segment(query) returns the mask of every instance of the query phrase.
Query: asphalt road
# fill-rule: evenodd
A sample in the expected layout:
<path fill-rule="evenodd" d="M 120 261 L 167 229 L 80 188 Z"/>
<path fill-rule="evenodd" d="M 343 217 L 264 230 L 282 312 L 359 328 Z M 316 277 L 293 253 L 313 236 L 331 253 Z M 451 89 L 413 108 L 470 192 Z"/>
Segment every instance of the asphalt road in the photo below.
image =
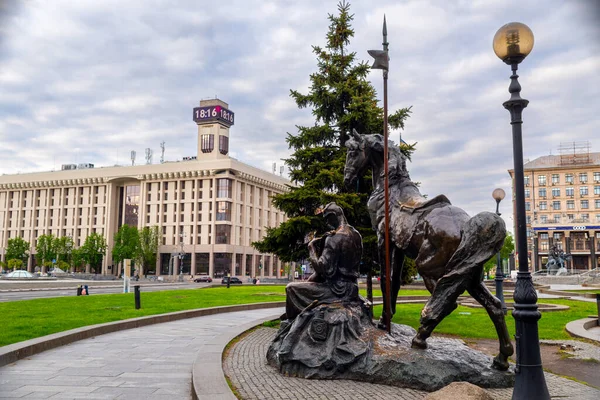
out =
<path fill-rule="evenodd" d="M 73 287 L 69 289 L 59 289 L 41 288 L 35 285 L 34 290 L 21 289 L 17 290 L 5 291 L 0 291 L 0 302 L 5 302 L 43 298 L 48 298 L 68 296 L 76 296 L 76 289 L 79 284 L 85 285 L 85 282 L 71 283 L 64 287 Z M 141 293 L 170 290 L 190 289 L 210 286 L 212 284 L 204 283 L 183 283 L 179 284 L 167 284 L 141 285 Z M 93 287 L 89 287 L 90 295 L 99 294 L 123 293 L 123 288 L 122 283 L 119 285 L 114 285 L 110 287 L 105 287 L 99 288 Z M 133 291 L 133 287 L 137 282 L 131 282 L 131 291 Z"/>

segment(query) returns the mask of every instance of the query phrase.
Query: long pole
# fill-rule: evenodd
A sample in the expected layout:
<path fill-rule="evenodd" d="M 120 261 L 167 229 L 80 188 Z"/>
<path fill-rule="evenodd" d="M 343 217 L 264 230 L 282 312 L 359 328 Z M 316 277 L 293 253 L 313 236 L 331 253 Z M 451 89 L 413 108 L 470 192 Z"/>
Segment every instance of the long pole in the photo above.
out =
<path fill-rule="evenodd" d="M 386 289 L 385 287 L 386 305 L 386 316 L 385 321 L 388 333 L 391 333 L 391 277 L 390 254 L 389 221 L 389 185 L 388 144 L 388 93 L 387 89 L 388 79 L 388 68 L 383 71 L 383 76 L 384 118 L 384 191 L 385 203 L 384 207 L 385 217 L 385 268 L 386 272 L 385 279 Z M 384 15 L 383 34 L 383 49 L 387 57 L 388 49 L 386 20 Z"/>
<path fill-rule="evenodd" d="M 513 391 L 513 400 L 545 400 L 550 398 L 542 367 L 538 328 L 538 321 L 541 317 L 537 304 L 537 294 L 534 287 L 528 265 L 528 251 L 527 247 L 523 160 L 522 131 L 522 111 L 528 105 L 528 101 L 520 97 L 521 87 L 519 83 L 517 74 L 518 64 L 514 62 L 512 66 L 512 73 L 509 91 L 511 98 L 502 105 L 510 112 L 513 138 L 514 179 L 517 225 L 517 246 L 519 266 L 514 293 L 514 310 L 512 314 L 515 320 L 516 361 L 515 376 L 515 385 Z"/>

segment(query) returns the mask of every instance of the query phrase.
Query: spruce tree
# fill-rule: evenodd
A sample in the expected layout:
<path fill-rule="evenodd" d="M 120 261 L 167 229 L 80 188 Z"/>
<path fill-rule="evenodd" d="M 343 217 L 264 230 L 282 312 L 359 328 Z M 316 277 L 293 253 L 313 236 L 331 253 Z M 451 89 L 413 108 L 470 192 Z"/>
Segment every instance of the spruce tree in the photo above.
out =
<path fill-rule="evenodd" d="M 317 59 L 317 71 L 310 75 L 311 86 L 307 95 L 291 89 L 291 96 L 300 108 L 311 108 L 315 121 L 312 126 L 296 126 L 298 132 L 294 135 L 288 133 L 287 142 L 293 154 L 285 161 L 290 171 L 290 178 L 294 184 L 289 186 L 289 192 L 273 196 L 273 204 L 288 215 L 288 220 L 275 228 L 268 228 L 263 240 L 252 244 L 256 249 L 265 253 L 275 253 L 283 262 L 298 261 L 308 258 L 307 244 L 309 240 L 308 235 L 312 232 L 323 233 L 326 229 L 322 216 L 316 215 L 317 209 L 333 201 L 343 208 L 348 220 L 362 235 L 364 247 L 363 258 L 363 270 L 374 267 L 377 261 L 375 233 L 372 229 L 366 205 L 369 194 L 372 190 L 370 172 L 362 178 L 356 188 L 350 190 L 343 187 L 343 178 L 346 153 L 345 142 L 354 128 L 361 134 L 383 133 L 383 109 L 378 106 L 375 89 L 367 79 L 371 66 L 365 62 L 357 62 L 356 54 L 347 50 L 350 40 L 355 35 L 351 25 L 354 16 L 349 13 L 350 4 L 342 0 L 338 5 L 338 15 L 329 15 L 330 26 L 326 35 L 326 47 L 312 46 Z M 389 115 L 389 124 L 392 129 L 402 129 L 411 109 L 405 108 Z M 409 154 L 414 147 L 408 146 L 406 150 Z"/>

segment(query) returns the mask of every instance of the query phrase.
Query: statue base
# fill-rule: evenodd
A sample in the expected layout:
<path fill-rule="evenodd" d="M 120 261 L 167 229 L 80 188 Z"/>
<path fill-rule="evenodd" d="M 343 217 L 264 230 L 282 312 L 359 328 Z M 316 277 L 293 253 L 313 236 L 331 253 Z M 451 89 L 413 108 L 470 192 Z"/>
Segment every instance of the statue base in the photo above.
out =
<path fill-rule="evenodd" d="M 430 391 L 435 391 L 453 382 L 468 382 L 484 388 L 506 388 L 514 386 L 514 375 L 513 371 L 499 371 L 492 368 L 492 357 L 470 348 L 458 339 L 428 338 L 428 348 L 424 350 L 411 348 L 411 341 L 417 332 L 411 327 L 393 324 L 391 335 L 376 328 L 371 319 L 369 310 L 361 300 L 347 303 L 324 304 L 304 310 L 294 321 L 282 321 L 281 328 L 269 348 L 267 354 L 268 363 L 287 376 L 315 379 L 346 379 Z"/>

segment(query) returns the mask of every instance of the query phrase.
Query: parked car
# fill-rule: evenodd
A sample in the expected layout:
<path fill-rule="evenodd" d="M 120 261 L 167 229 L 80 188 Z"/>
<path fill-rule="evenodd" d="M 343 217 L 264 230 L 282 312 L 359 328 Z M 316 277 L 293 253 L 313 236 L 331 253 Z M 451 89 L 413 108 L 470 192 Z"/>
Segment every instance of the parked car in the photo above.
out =
<path fill-rule="evenodd" d="M 229 283 L 232 284 L 242 284 L 242 282 L 239 278 L 235 277 L 224 277 L 221 283 L 223 284 L 227 284 L 229 279 Z"/>
<path fill-rule="evenodd" d="M 212 282 L 212 278 L 210 276 L 206 275 L 202 275 L 194 279 L 194 282 L 198 283 L 203 282 L 211 283 Z"/>

